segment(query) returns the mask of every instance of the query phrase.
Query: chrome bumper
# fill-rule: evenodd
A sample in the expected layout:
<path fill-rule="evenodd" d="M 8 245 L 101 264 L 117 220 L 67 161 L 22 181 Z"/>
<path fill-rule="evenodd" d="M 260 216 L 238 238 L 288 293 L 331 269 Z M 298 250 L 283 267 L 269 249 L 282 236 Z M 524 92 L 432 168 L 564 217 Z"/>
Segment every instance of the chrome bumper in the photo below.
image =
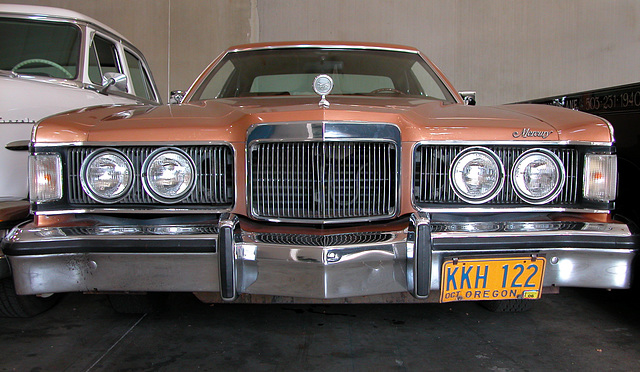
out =
<path fill-rule="evenodd" d="M 440 288 L 442 263 L 447 259 L 471 256 L 477 257 L 546 256 L 547 262 L 543 285 L 603 288 L 628 288 L 631 282 L 632 262 L 635 255 L 635 238 L 625 224 L 544 221 L 498 222 L 433 222 L 425 215 L 415 215 L 388 228 L 378 226 L 375 231 L 336 232 L 323 228 L 315 234 L 290 232 L 293 228 L 274 227 L 283 231 L 258 232 L 242 228 L 253 223 L 227 215 L 212 223 L 133 225 L 101 225 L 96 221 L 89 227 L 38 227 L 28 224 L 15 228 L 3 241 L 2 249 L 10 262 L 17 292 L 22 295 L 58 292 L 131 292 L 164 291 L 219 292 L 224 300 L 234 300 L 238 294 L 267 295 L 319 299 L 329 299 L 409 292 L 416 298 L 425 298 Z"/>

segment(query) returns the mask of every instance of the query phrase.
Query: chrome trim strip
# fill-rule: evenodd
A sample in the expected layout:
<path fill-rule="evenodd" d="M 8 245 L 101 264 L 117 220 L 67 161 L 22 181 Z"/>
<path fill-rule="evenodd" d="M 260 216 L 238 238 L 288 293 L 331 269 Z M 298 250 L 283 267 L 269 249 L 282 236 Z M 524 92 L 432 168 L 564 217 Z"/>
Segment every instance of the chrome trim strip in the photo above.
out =
<path fill-rule="evenodd" d="M 302 122 L 284 122 L 262 123 L 251 125 L 247 131 L 247 143 L 250 148 L 254 142 L 267 140 L 276 141 L 291 141 L 295 140 L 299 141 L 318 140 L 349 140 L 353 139 L 378 141 L 382 139 L 390 140 L 399 144 L 401 143 L 401 133 L 400 129 L 396 124 L 380 122 L 340 121 L 306 121 Z M 371 132 L 372 127 L 379 127 L 376 132 Z"/>
<path fill-rule="evenodd" d="M 412 142 L 412 152 L 417 146 L 424 145 L 467 145 L 471 146 L 478 145 L 507 145 L 538 146 L 550 145 L 559 146 L 566 145 L 608 147 L 613 147 L 613 142 L 564 141 L 480 141 L 424 141 Z M 232 146 L 232 143 L 227 141 L 201 141 L 187 142 L 183 141 L 173 142 L 142 142 L 138 141 L 124 142 L 72 142 L 44 143 L 32 142 L 32 146 L 37 147 L 43 147 L 94 146 L 174 146 L 191 145 L 198 146 L 227 144 Z M 284 122 L 261 124 L 254 124 L 248 129 L 249 134 L 254 126 L 269 125 L 281 125 L 321 123 L 360 124 L 380 124 L 398 127 L 394 124 L 379 122 L 352 122 L 346 121 L 332 122 Z M 124 105 L 115 105 L 119 107 Z"/>
<path fill-rule="evenodd" d="M 35 211 L 35 215 L 50 216 L 54 215 L 73 214 L 104 213 L 124 214 L 133 213 L 157 214 L 168 213 L 191 214 L 199 214 L 222 213 L 229 212 L 234 208 L 222 209 L 179 209 L 173 208 L 151 209 L 122 209 L 100 208 L 92 208 L 88 209 L 70 209 L 50 211 Z M 489 209 L 491 208 L 450 208 L 446 209 L 440 208 L 422 208 L 416 207 L 416 211 L 430 213 L 453 213 L 457 214 L 462 213 L 466 214 L 471 213 L 518 213 L 541 212 L 547 212 L 552 213 L 557 212 L 609 214 L 610 210 L 579 209 L 571 208 L 536 208 L 528 207 L 507 209 L 501 208 Z M 284 222 L 284 220 L 270 218 L 263 221 L 276 222 Z M 339 222 L 353 222 L 353 220 L 339 220 Z M 375 220 L 364 220 L 361 222 L 369 222 Z"/>
<path fill-rule="evenodd" d="M 631 237 L 632 233 L 626 224 L 616 223 L 569 223 L 554 221 L 526 221 L 524 222 L 463 222 L 459 223 L 443 222 L 433 222 L 432 226 L 442 226 L 444 231 L 436 231 L 432 232 L 433 238 L 454 238 L 458 239 L 473 238 L 526 237 L 551 236 L 586 236 Z"/>
<path fill-rule="evenodd" d="M 557 207 L 553 208 L 529 207 L 513 207 L 508 209 L 501 207 L 492 208 L 488 206 L 481 208 L 475 207 L 444 208 L 424 208 L 414 204 L 414 208 L 418 211 L 430 213 L 510 213 L 518 213 L 541 212 L 546 212 L 550 213 L 559 212 L 593 213 L 602 214 L 609 214 L 611 210 L 605 210 L 570 208 L 561 208 Z"/>
<path fill-rule="evenodd" d="M 429 224 L 431 228 L 431 235 L 434 239 L 441 238 L 454 238 L 458 239 L 473 238 L 520 237 L 552 236 L 586 236 L 629 237 L 633 235 L 627 225 L 620 223 L 568 222 L 558 221 L 476 222 L 443 222 L 433 221 L 428 214 L 413 214 L 411 226 Z M 22 243 L 84 239 L 91 240 L 108 238 L 121 239 L 130 239 L 143 237 L 153 239 L 164 239 L 168 236 L 180 236 L 181 239 L 188 238 L 192 235 L 196 238 L 214 238 L 219 234 L 209 232 L 212 227 L 224 227 L 235 228 L 238 222 L 237 216 L 227 214 L 222 216 L 217 225 L 206 224 L 128 225 L 108 225 L 65 227 L 34 227 L 30 225 L 13 229 L 5 238 L 10 243 Z M 252 232 L 242 232 L 243 241 L 258 244 L 270 244 L 259 241 Z M 392 235 L 399 231 L 374 231 L 374 233 L 388 233 Z M 310 247 L 307 245 L 299 245 L 291 244 L 291 246 Z"/>
<path fill-rule="evenodd" d="M 151 147 L 156 146 L 162 147 L 181 146 L 197 146 L 220 145 L 226 145 L 233 148 L 232 143 L 227 141 L 196 141 L 190 142 L 186 141 L 166 142 L 160 142 L 156 141 L 152 142 L 129 141 L 115 142 L 67 142 L 51 143 L 33 142 L 32 140 L 31 145 L 36 148 L 43 147 L 108 147 L 129 146 L 147 146 Z"/>
<path fill-rule="evenodd" d="M 581 146 L 613 147 L 613 142 L 601 142 L 579 141 L 565 140 L 567 141 L 533 141 L 523 140 L 517 141 L 511 140 L 477 141 L 449 140 L 441 140 L 435 141 L 426 140 L 422 141 L 414 142 L 412 151 L 414 151 L 416 146 L 425 145 L 461 145 L 478 146 L 501 145 L 537 146 L 566 146 L 570 145 Z"/>
<path fill-rule="evenodd" d="M 227 51 L 224 56 L 230 53 L 249 51 L 271 50 L 284 49 L 341 49 L 364 50 L 373 50 L 386 51 L 403 52 L 413 54 L 420 54 L 419 51 L 411 49 L 405 49 L 400 47 L 396 48 L 392 47 L 360 46 L 354 45 L 337 45 L 315 44 L 292 44 L 288 45 L 282 45 L 258 47 L 254 47 L 238 48 Z"/>
<path fill-rule="evenodd" d="M 606 123 L 609 129 L 610 135 L 610 139 L 611 137 L 612 141 L 615 141 L 614 130 L 614 128 L 612 124 L 607 120 L 601 117 L 598 117 L 601 119 Z"/>
<path fill-rule="evenodd" d="M 99 226 L 65 227 L 16 227 L 5 238 L 8 243 L 32 243 L 86 240 L 90 241 L 110 239 L 117 240 L 165 240 L 169 237 L 178 237 L 182 240 L 217 239 L 219 234 L 211 231 L 212 225 L 208 224 L 199 224 L 187 225 L 174 224 L 170 225 L 137 225 L 133 226 L 125 225 L 116 226 L 112 225 Z"/>
<path fill-rule="evenodd" d="M 36 215 L 48 216 L 70 214 L 106 213 L 121 214 L 135 213 L 138 214 L 142 213 L 149 214 L 164 214 L 168 213 L 187 214 L 200 214 L 223 213 L 233 210 L 233 206 L 223 209 L 204 208 L 194 209 L 163 208 L 153 209 L 147 209 L 143 208 L 135 209 L 127 208 L 129 209 L 99 208 L 73 209 L 69 209 L 49 211 L 31 211 Z M 40 203 L 37 205 L 45 205 L 45 203 Z"/>

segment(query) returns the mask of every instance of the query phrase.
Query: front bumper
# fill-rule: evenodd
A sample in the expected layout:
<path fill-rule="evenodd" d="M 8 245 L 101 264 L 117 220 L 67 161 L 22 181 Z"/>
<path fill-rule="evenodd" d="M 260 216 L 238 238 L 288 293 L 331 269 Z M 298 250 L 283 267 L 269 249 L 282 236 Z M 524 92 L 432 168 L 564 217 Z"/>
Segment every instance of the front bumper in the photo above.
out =
<path fill-rule="evenodd" d="M 240 294 L 280 296 L 315 299 L 330 299 L 408 293 L 419 299 L 433 299 L 440 287 L 443 263 L 446 259 L 470 257 L 545 257 L 547 261 L 543 287 L 563 286 L 603 288 L 628 288 L 631 282 L 632 262 L 636 253 L 634 236 L 625 224 L 587 222 L 565 218 L 557 220 L 530 218 L 519 221 L 450 222 L 416 214 L 389 224 L 374 224 L 356 227 L 317 228 L 260 224 L 231 215 L 188 221 L 171 218 L 143 222 L 110 217 L 79 217 L 70 225 L 55 227 L 37 227 L 30 223 L 15 228 L 3 241 L 2 251 L 10 263 L 17 292 L 22 295 L 64 292 L 137 292 L 160 291 L 219 292 L 223 299 L 234 300 Z"/>

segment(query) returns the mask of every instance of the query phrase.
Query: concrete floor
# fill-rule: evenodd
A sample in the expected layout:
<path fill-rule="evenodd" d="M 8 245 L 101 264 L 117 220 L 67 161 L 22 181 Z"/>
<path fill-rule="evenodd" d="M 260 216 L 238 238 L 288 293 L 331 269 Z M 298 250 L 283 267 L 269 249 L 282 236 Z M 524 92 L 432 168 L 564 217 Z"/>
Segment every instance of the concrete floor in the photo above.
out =
<path fill-rule="evenodd" d="M 474 303 L 407 305 L 204 305 L 189 294 L 170 295 L 170 304 L 162 312 L 140 316 L 115 314 L 105 296 L 72 294 L 64 298 L 58 306 L 46 313 L 31 319 L 0 319 L 0 371 L 298 371 L 465 370 L 518 371 L 542 370 L 573 371 L 611 370 L 618 371 L 640 370 L 640 307 L 633 303 L 634 294 L 629 291 L 616 291 L 563 289 L 559 295 L 549 295 L 538 301 L 534 309 L 526 313 L 508 314 L 491 313 Z"/>

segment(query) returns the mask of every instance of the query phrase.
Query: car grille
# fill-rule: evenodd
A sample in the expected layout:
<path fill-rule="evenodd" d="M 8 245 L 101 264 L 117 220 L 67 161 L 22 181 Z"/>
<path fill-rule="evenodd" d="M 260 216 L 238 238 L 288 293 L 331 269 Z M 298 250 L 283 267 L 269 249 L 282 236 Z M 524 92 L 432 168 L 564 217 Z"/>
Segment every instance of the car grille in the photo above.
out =
<path fill-rule="evenodd" d="M 256 235 L 256 240 L 263 243 L 283 245 L 316 246 L 332 247 L 346 245 L 356 245 L 376 243 L 387 242 L 393 238 L 393 234 L 383 233 L 356 233 L 342 234 L 320 235 L 294 234 L 276 233 L 261 233 Z"/>
<path fill-rule="evenodd" d="M 432 206 L 441 208 L 456 207 L 469 204 L 461 200 L 450 185 L 450 179 L 449 172 L 452 162 L 456 155 L 468 147 L 455 145 L 421 145 L 416 148 L 414 156 L 414 197 L 417 204 L 423 206 Z M 551 147 L 546 149 L 556 154 L 564 166 L 566 174 L 565 184 L 559 195 L 544 206 L 569 206 L 577 203 L 580 180 L 580 158 L 578 150 L 574 148 Z M 493 199 L 483 204 L 490 206 L 531 206 L 518 197 L 511 182 L 511 169 L 518 156 L 531 148 L 529 147 L 515 146 L 483 146 L 493 151 L 502 161 L 506 172 L 503 188 Z"/>
<path fill-rule="evenodd" d="M 208 208 L 229 208 L 233 203 L 233 160 L 231 147 L 223 145 L 214 145 L 210 146 L 178 146 L 190 156 L 196 166 L 196 183 L 190 194 L 184 199 L 171 206 L 187 205 L 191 207 L 199 205 Z M 142 164 L 149 155 L 160 147 L 143 146 L 117 147 L 132 162 L 134 169 L 134 178 L 131 190 L 123 199 L 113 204 L 109 204 L 110 207 L 131 205 L 136 206 L 143 205 L 147 208 L 165 208 L 166 204 L 157 203 L 144 189 L 141 174 Z M 70 204 L 76 206 L 105 205 L 93 199 L 83 190 L 81 182 L 81 169 L 83 161 L 93 152 L 100 149 L 95 147 L 75 147 L 68 149 L 67 153 L 68 199 Z"/>
<path fill-rule="evenodd" d="M 266 142 L 253 145 L 250 152 L 250 197 L 252 214 L 257 218 L 300 219 L 318 220 L 323 219 L 345 219 L 360 218 L 373 219 L 394 216 L 397 206 L 397 157 L 395 144 L 388 142 L 319 142 Z"/>

